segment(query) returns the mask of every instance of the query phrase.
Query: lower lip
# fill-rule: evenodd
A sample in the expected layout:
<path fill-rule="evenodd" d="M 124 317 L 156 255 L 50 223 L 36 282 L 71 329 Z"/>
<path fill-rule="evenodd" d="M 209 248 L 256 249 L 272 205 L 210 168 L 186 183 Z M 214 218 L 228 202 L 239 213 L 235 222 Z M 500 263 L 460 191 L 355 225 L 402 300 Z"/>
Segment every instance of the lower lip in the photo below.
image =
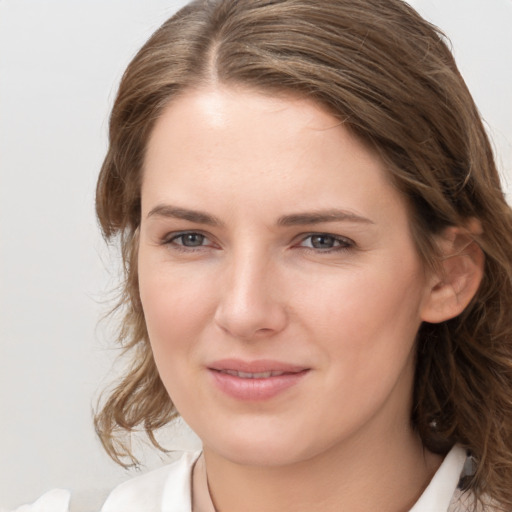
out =
<path fill-rule="evenodd" d="M 238 377 L 210 369 L 210 372 L 217 387 L 226 394 L 238 400 L 255 401 L 267 400 L 276 396 L 299 383 L 305 376 L 309 370 L 305 370 L 294 373 L 286 373 L 282 375 L 265 378 L 258 378 L 254 379 Z"/>

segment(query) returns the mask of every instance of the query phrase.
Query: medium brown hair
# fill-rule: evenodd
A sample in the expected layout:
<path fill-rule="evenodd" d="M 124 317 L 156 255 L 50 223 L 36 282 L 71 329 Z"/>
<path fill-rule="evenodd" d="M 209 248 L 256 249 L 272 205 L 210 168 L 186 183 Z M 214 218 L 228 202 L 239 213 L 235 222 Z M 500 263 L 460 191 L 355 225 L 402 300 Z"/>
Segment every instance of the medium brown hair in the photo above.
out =
<path fill-rule="evenodd" d="M 133 364 L 103 403 L 95 419 L 96 428 L 108 453 L 120 464 L 127 457 L 136 460 L 121 434 L 142 428 L 159 447 L 153 433 L 178 415 L 159 377 L 151 351 L 138 291 L 137 258 L 141 179 L 147 141 L 165 106 L 185 90 L 215 83 L 240 84 L 271 94 L 294 93 L 323 105 L 357 135 L 377 149 L 388 168 L 392 181 L 411 203 L 411 227 L 418 250 L 427 265 L 435 265 L 438 256 L 434 239 L 446 226 L 463 226 L 476 217 L 483 227 L 476 240 L 486 256 L 484 278 L 475 298 L 461 316 L 439 324 L 422 324 L 418 336 L 412 421 L 427 449 L 444 455 L 455 442 L 470 450 L 476 462 L 476 471 L 466 484 L 478 497 L 485 493 L 506 506 L 512 505 L 512 214 L 502 192 L 490 144 L 478 112 L 448 48 L 443 34 L 401 0 L 207 0 L 191 2 L 157 30 L 132 61 L 123 76 L 110 120 L 110 144 L 97 185 L 97 213 L 106 239 L 120 238 L 126 278 L 120 303 L 125 315 L 118 337 Z"/>

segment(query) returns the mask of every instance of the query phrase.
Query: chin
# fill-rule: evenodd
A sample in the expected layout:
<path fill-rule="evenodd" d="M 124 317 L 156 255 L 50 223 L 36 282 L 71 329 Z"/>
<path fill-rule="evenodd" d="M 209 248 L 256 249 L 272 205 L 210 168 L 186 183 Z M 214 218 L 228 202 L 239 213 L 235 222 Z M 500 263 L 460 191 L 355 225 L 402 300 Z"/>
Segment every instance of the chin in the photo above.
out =
<path fill-rule="evenodd" d="M 227 429 L 213 437 L 211 430 L 208 436 L 202 437 L 205 450 L 213 452 L 219 456 L 236 464 L 248 466 L 263 467 L 275 467 L 295 464 L 310 459 L 322 451 L 322 447 L 312 445 L 306 441 L 296 427 L 287 430 L 267 428 L 260 424 L 250 429 Z"/>
<path fill-rule="evenodd" d="M 224 458 L 232 463 L 245 466 L 262 467 L 280 467 L 298 463 L 306 459 L 304 454 L 299 453 L 295 450 L 280 446 L 276 451 L 273 445 L 247 444 L 234 448 L 228 447 L 224 450 L 221 448 L 211 448 Z"/>

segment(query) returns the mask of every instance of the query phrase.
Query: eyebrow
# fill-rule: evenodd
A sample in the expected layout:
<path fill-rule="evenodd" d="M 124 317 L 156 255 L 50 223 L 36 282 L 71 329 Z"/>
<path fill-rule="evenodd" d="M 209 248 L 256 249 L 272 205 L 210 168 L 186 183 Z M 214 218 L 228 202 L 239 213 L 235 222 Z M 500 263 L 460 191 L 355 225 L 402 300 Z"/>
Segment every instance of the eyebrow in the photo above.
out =
<path fill-rule="evenodd" d="M 342 221 L 366 224 L 375 224 L 372 220 L 361 216 L 349 211 L 336 209 L 329 209 L 310 212 L 305 212 L 281 216 L 277 221 L 277 225 L 286 227 L 300 225 L 309 225 L 330 222 L 338 222 Z M 147 217 L 157 216 L 185 220 L 196 223 L 219 227 L 225 225 L 222 221 L 216 217 L 205 212 L 167 205 L 157 205 L 148 213 Z"/>
<path fill-rule="evenodd" d="M 149 211 L 147 218 L 154 216 L 169 218 L 173 218 L 190 221 L 191 222 L 213 226 L 222 226 L 223 222 L 216 217 L 204 212 L 166 205 L 158 205 Z"/>
<path fill-rule="evenodd" d="M 329 209 L 327 210 L 323 210 L 286 215 L 279 218 L 277 224 L 280 226 L 289 226 L 315 224 L 329 222 L 335 222 L 344 221 L 368 224 L 374 224 L 374 222 L 369 219 L 345 210 L 333 209 Z"/>

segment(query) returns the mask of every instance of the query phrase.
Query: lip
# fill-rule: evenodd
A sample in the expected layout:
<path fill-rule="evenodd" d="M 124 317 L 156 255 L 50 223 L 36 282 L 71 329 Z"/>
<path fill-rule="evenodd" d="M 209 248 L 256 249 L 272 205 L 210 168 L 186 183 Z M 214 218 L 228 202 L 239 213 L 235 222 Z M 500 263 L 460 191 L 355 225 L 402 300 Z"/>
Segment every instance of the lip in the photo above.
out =
<path fill-rule="evenodd" d="M 298 384 L 310 370 L 310 368 L 272 360 L 264 360 L 246 361 L 235 359 L 223 359 L 207 365 L 208 370 L 216 387 L 229 396 L 238 400 L 251 401 L 258 401 L 271 399 Z M 238 376 L 239 371 L 243 374 L 272 374 L 263 376 L 259 375 L 254 376 Z"/>

